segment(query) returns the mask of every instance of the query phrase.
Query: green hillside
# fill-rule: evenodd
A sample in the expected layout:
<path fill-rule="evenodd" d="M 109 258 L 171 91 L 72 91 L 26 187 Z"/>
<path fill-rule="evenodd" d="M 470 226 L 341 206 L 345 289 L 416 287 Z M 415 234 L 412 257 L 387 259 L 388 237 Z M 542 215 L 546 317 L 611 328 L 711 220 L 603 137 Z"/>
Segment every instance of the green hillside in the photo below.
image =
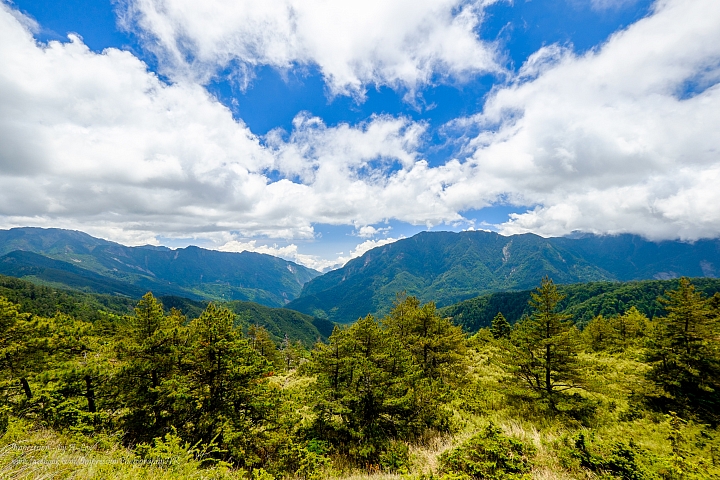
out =
<path fill-rule="evenodd" d="M 624 235 L 610 237 L 544 238 L 531 234 L 504 236 L 491 232 L 476 231 L 472 232 L 425 232 L 369 251 L 361 257 L 350 261 L 342 268 L 317 277 L 305 285 L 299 298 L 290 303 L 288 307 L 305 313 L 339 322 L 352 322 L 369 313 L 386 314 L 397 292 L 405 291 L 425 301 L 434 301 L 442 307 L 486 293 L 531 289 L 547 274 L 559 284 L 605 281 L 622 281 L 676 278 L 683 275 L 693 277 L 714 276 L 716 265 L 720 267 L 720 249 L 716 240 L 692 243 L 674 242 L 653 243 L 636 236 Z"/>
<path fill-rule="evenodd" d="M 84 233 L 58 229 L 17 228 L 0 232 L 0 273 L 27 279 L 36 283 L 76 289 L 88 292 L 138 296 L 149 290 L 161 295 L 173 295 L 196 299 L 231 300 L 251 301 L 274 307 L 281 307 L 298 296 L 304 284 L 319 274 L 313 270 L 273 256 L 248 252 L 235 253 L 215 251 L 194 247 L 172 250 L 165 247 L 129 247 L 92 237 Z"/>
<path fill-rule="evenodd" d="M 96 322 L 101 320 L 123 323 L 123 317 L 133 314 L 140 296 L 133 298 L 114 295 L 88 293 L 41 285 L 0 274 L 0 296 L 18 305 L 20 311 L 50 318 L 59 312 L 87 322 Z M 286 336 L 293 341 L 299 340 L 309 347 L 319 339 L 324 340 L 331 334 L 334 324 L 326 320 L 319 319 L 294 311 L 282 308 L 273 308 L 250 302 L 234 301 L 230 302 L 216 302 L 237 314 L 236 324 L 245 328 L 252 325 L 265 327 L 272 338 L 279 345 Z M 189 320 L 199 317 L 208 305 L 208 301 L 201 301 L 175 296 L 159 296 L 158 299 L 168 314 L 171 308 L 177 309 Z"/>
<path fill-rule="evenodd" d="M 633 306 L 650 319 L 664 315 L 664 308 L 657 300 L 665 291 L 677 287 L 678 280 L 622 282 L 597 282 L 569 285 L 558 285 L 558 291 L 565 296 L 560 305 L 578 326 L 584 326 L 597 316 L 611 317 L 620 315 Z M 441 314 L 452 318 L 454 322 L 469 332 L 475 332 L 482 328 L 489 327 L 493 318 L 500 312 L 510 323 L 514 323 L 530 311 L 529 301 L 532 290 L 514 292 L 501 292 L 483 295 L 440 309 Z M 696 278 L 691 280 L 698 290 L 710 297 L 720 291 L 720 279 Z"/>
<path fill-rule="evenodd" d="M 240 325 L 246 330 L 251 325 L 261 326 L 265 328 L 276 343 L 282 342 L 286 334 L 292 340 L 300 340 L 309 347 L 319 340 L 326 340 L 331 334 L 334 327 L 333 323 L 327 320 L 315 318 L 292 310 L 281 308 L 272 308 L 250 302 L 233 301 L 221 304 L 236 314 Z"/>

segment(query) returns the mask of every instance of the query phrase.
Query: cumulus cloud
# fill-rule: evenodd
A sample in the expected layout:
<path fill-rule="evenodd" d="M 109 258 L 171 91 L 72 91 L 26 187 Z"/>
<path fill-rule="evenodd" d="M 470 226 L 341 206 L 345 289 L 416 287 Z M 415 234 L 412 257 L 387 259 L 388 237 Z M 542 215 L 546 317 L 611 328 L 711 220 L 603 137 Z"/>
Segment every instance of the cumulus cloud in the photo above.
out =
<path fill-rule="evenodd" d="M 254 67 L 266 65 L 281 69 L 312 65 L 321 71 L 332 94 L 362 95 L 366 86 L 372 84 L 406 88 L 412 90 L 444 77 L 459 79 L 482 72 L 500 72 L 495 45 L 482 42 L 475 33 L 483 18 L 483 7 L 497 0 L 350 0 L 330 2 L 322 0 L 208 0 L 201 2 L 189 0 L 126 0 L 122 3 L 126 28 L 137 31 L 147 40 L 146 44 L 155 52 L 169 74 L 176 78 L 194 78 L 203 83 L 222 69 L 233 68 L 241 84 L 250 80 Z"/>
<path fill-rule="evenodd" d="M 720 119 L 720 5 L 714 0 L 666 0 L 658 2 L 652 15 L 613 35 L 603 46 L 580 56 L 558 46 L 549 46 L 534 54 L 522 69 L 515 83 L 495 90 L 486 103 L 483 112 L 462 124 L 489 128 L 469 142 L 468 148 L 474 151 L 469 161 L 481 190 L 480 197 L 491 198 L 502 193 L 506 201 L 519 205 L 539 205 L 527 213 L 514 215 L 500 230 L 506 233 L 531 232 L 557 236 L 575 230 L 605 233 L 633 232 L 656 239 L 673 238 L 693 239 L 720 235 L 717 181 L 720 164 L 720 137 L 716 134 Z M 449 189 L 470 194 L 470 182 L 460 183 Z"/>
<path fill-rule="evenodd" d="M 393 227 L 381 227 L 377 228 L 371 225 L 367 225 L 356 228 L 356 232 L 355 235 L 362 238 L 370 238 L 375 236 L 379 234 L 383 234 L 387 235 L 392 228 Z"/>
<path fill-rule="evenodd" d="M 577 230 L 605 233 L 632 232 L 655 238 L 696 238 L 720 236 L 720 188 L 720 136 L 720 3 L 713 0 L 662 0 L 652 14 L 611 37 L 607 43 L 581 56 L 559 46 L 546 46 L 529 58 L 512 82 L 493 89 L 480 114 L 454 122 L 454 126 L 482 131 L 468 140 L 463 155 L 433 167 L 419 154 L 426 142 L 428 126 L 403 117 L 375 116 L 355 125 L 326 126 L 321 119 L 300 113 L 287 137 L 275 131 L 260 140 L 199 84 L 186 80 L 167 85 L 129 52 L 112 49 L 94 54 L 76 36 L 64 43 L 37 44 L 29 30 L 34 25 L 4 3 L 0 4 L 0 225 L 5 226 L 33 225 L 77 228 L 128 244 L 157 243 L 156 237 L 210 238 L 226 248 L 262 249 L 322 270 L 340 264 L 392 238 L 363 242 L 350 254 L 327 260 L 301 255 L 295 246 L 271 247 L 253 242 L 252 238 L 313 239 L 315 223 L 354 225 L 361 239 L 379 234 L 377 225 L 391 219 L 432 226 L 447 222 L 464 222 L 462 212 L 494 204 L 538 205 L 499 227 L 505 234 L 528 231 L 555 236 Z M 231 244 L 221 232 L 236 232 L 242 244 Z M 337 58 L 354 59 L 341 52 Z"/>
<path fill-rule="evenodd" d="M 90 51 L 78 37 L 71 36 L 69 42 L 36 43 L 25 23 L 18 21 L 18 13 L 4 3 L 0 4 L 0 150 L 0 222 L 3 226 L 26 225 L 63 225 L 103 232 L 105 238 L 117 238 L 119 230 L 185 238 L 211 236 L 216 232 L 236 231 L 247 237 L 313 238 L 313 223 L 368 225 L 390 218 L 436 223 L 461 217 L 442 203 L 442 180 L 450 174 L 448 168 L 432 169 L 417 155 L 417 148 L 422 144 L 425 126 L 403 118 L 377 116 L 355 126 L 326 127 L 321 120 L 300 114 L 288 141 L 275 132 L 268 136 L 266 146 L 199 85 L 187 82 L 165 84 L 131 53 L 110 48 L 100 54 Z M 281 180 L 270 181 L 269 172 L 279 172 Z"/>
<path fill-rule="evenodd" d="M 247 251 L 267 254 L 283 258 L 319 271 L 324 272 L 341 267 L 354 258 L 359 257 L 371 249 L 391 243 L 392 243 L 405 237 L 396 238 L 388 238 L 376 240 L 367 240 L 359 244 L 347 255 L 340 254 L 337 258 L 331 259 L 325 258 L 315 255 L 302 254 L 298 252 L 298 247 L 294 244 L 279 247 L 275 244 L 271 246 L 265 245 L 258 245 L 256 240 L 243 241 L 233 240 L 227 242 L 217 249 L 223 251 L 238 252 Z"/>

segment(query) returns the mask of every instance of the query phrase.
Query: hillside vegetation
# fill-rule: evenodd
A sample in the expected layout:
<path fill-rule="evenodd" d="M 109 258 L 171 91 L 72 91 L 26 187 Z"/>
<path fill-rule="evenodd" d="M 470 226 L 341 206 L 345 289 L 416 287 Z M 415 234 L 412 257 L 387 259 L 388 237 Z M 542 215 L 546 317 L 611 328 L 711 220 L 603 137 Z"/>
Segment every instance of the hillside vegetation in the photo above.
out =
<path fill-rule="evenodd" d="M 36 284 L 23 280 L 0 275 L 0 295 L 18 305 L 18 311 L 44 317 L 51 317 L 57 314 L 64 314 L 87 322 L 106 321 L 113 322 L 133 314 L 139 298 L 131 298 L 112 295 L 94 294 L 55 288 Z M 246 331 L 252 325 L 264 327 L 275 342 L 279 342 L 287 338 L 292 341 L 300 341 L 309 346 L 320 339 L 325 340 L 332 333 L 333 323 L 283 308 L 273 308 L 251 302 L 232 301 L 217 303 L 235 312 L 235 325 L 241 327 Z M 208 301 L 199 301 L 177 296 L 158 296 L 166 314 L 175 309 L 188 318 L 198 318 L 208 305 Z"/>
<path fill-rule="evenodd" d="M 613 317 L 622 314 L 632 306 L 651 319 L 666 314 L 663 305 L 658 299 L 666 290 L 673 288 L 678 280 L 656 280 L 633 282 L 596 282 L 567 285 L 559 285 L 558 290 L 565 297 L 559 304 L 574 320 L 577 325 L 582 327 L 598 316 Z M 500 311 L 510 323 L 514 323 L 521 318 L 530 314 L 531 308 L 528 302 L 532 293 L 531 289 L 517 292 L 500 292 L 477 297 L 440 309 L 441 315 L 451 317 L 455 323 L 462 326 L 466 331 L 474 333 L 481 328 L 489 328 L 494 317 Z M 697 289 L 706 295 L 711 296 L 720 291 L 720 279 L 697 278 L 692 280 Z"/>
<path fill-rule="evenodd" d="M 28 314 L 12 301 L 0 298 L 0 394 L 0 477 L 5 478 L 230 478 L 263 479 L 298 478 L 513 479 L 703 479 L 720 477 L 720 294 L 707 297 L 687 278 L 667 284 L 659 300 L 663 313 L 650 319 L 632 304 L 620 314 L 594 317 L 580 331 L 569 313 L 573 307 L 548 277 L 529 296 L 527 314 L 512 325 L 497 311 L 489 327 L 469 336 L 434 307 L 411 296 L 397 296 L 383 319 L 367 316 L 350 326 L 336 327 L 328 339 L 309 348 L 285 338 L 275 343 L 268 331 L 249 319 L 258 313 L 243 309 L 250 325 L 239 329 L 236 314 L 224 307 L 208 303 L 196 318 L 187 318 L 178 310 L 167 311 L 152 294 L 146 294 L 131 314 L 86 321 L 61 312 L 51 315 Z"/>
<path fill-rule="evenodd" d="M 568 284 L 605 281 L 661 280 L 681 277 L 713 277 L 720 266 L 720 243 L 716 240 L 699 241 L 692 244 L 675 241 L 654 243 L 632 235 L 606 236 L 586 236 L 574 238 L 543 238 L 533 234 L 503 236 L 493 232 L 474 231 L 461 233 L 443 232 L 426 232 L 371 250 L 337 270 L 329 272 L 308 282 L 297 299 L 291 302 L 287 307 L 315 316 L 338 322 L 352 322 L 368 314 L 387 315 L 396 292 L 404 291 L 425 301 L 434 301 L 441 308 L 482 294 L 532 289 L 539 278 L 548 275 L 559 284 Z"/>

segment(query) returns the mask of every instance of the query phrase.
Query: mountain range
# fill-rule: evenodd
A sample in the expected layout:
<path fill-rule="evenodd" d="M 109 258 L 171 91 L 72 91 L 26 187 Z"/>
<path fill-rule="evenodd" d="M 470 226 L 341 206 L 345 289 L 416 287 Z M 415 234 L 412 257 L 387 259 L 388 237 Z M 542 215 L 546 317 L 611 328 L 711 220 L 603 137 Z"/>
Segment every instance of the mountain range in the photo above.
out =
<path fill-rule="evenodd" d="M 236 300 L 251 301 L 271 307 L 281 307 L 298 296 L 304 284 L 321 273 L 298 264 L 268 255 L 250 252 L 235 253 L 214 251 L 192 246 L 173 250 L 166 247 L 147 246 L 131 247 L 93 237 L 82 232 L 58 229 L 15 228 L 8 230 L 0 230 L 0 274 L 32 280 L 39 283 L 97 293 L 118 294 L 136 298 L 151 290 L 157 295 L 174 295 L 197 300 Z"/>
<path fill-rule="evenodd" d="M 155 246 L 129 247 L 93 237 L 81 232 L 57 229 L 17 228 L 0 231 L 0 273 L 57 287 L 137 298 L 149 290 L 160 296 L 184 297 L 196 301 L 210 300 L 255 302 L 269 307 L 286 307 L 325 321 L 348 323 L 368 314 L 383 315 L 389 311 L 398 291 L 417 296 L 424 302 L 435 301 L 441 308 L 481 295 L 528 290 L 536 287 L 543 276 L 549 276 L 558 284 L 672 279 L 680 276 L 715 277 L 720 271 L 720 240 L 703 240 L 692 243 L 676 241 L 652 242 L 634 235 L 600 236 L 590 235 L 550 238 L 529 234 L 506 236 L 487 231 L 449 232 L 425 232 L 371 250 L 340 268 L 322 275 L 314 270 L 273 256 L 249 252 L 235 253 L 214 251 L 191 246 L 174 250 Z M 326 334 L 332 323 L 317 324 Z"/>
<path fill-rule="evenodd" d="M 305 284 L 299 297 L 288 304 L 287 308 L 338 322 L 351 322 L 370 313 L 381 315 L 389 311 L 397 293 L 404 291 L 425 301 L 434 301 L 441 307 L 483 294 L 506 291 L 526 290 L 536 287 L 544 276 L 549 276 L 558 284 L 606 281 L 627 281 L 651 279 L 669 279 L 681 276 L 698 277 L 714 277 L 720 270 L 720 242 L 716 240 L 703 240 L 692 243 L 676 241 L 652 242 L 635 235 L 602 236 L 580 235 L 569 237 L 545 238 L 532 234 L 506 236 L 486 231 L 457 232 L 426 232 L 371 250 L 340 268 L 317 277 Z"/>

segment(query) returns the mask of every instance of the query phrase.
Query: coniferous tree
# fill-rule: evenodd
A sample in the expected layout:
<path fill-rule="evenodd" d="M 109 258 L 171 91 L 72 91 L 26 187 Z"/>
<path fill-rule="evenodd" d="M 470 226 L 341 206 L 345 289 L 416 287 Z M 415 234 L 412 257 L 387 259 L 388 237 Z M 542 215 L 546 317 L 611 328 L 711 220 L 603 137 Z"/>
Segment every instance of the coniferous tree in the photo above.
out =
<path fill-rule="evenodd" d="M 45 358 L 45 345 L 47 338 L 47 334 L 39 318 L 32 319 L 30 314 L 18 312 L 18 306 L 0 296 L 0 370 L 2 377 L 0 384 L 6 402 L 14 402 L 19 392 L 25 401 L 31 400 L 34 395 L 30 382 L 32 376 L 36 371 L 41 371 Z"/>
<path fill-rule="evenodd" d="M 128 412 L 124 419 L 124 424 L 130 437 L 136 440 L 151 440 L 156 437 L 160 437 L 169 431 L 174 415 L 173 384 L 170 382 L 178 371 L 180 360 L 180 344 L 184 342 L 185 330 L 183 326 L 184 318 L 180 312 L 173 309 L 170 315 L 165 315 L 161 304 L 151 293 L 147 293 L 140 301 L 135 310 L 135 315 L 129 318 L 129 328 L 123 332 L 117 347 L 118 358 L 124 362 L 117 378 L 117 387 L 121 404 Z"/>
<path fill-rule="evenodd" d="M 306 367 L 308 372 L 316 375 L 315 398 L 316 421 L 313 430 L 317 436 L 331 442 L 340 451 L 361 463 L 375 461 L 391 439 L 411 439 L 426 429 L 440 427 L 445 420 L 437 401 L 425 386 L 419 366 L 414 363 L 413 357 L 394 336 L 385 331 L 372 316 L 367 316 L 346 329 L 336 327 L 327 345 L 318 344 L 312 354 L 312 358 Z"/>
<path fill-rule="evenodd" d="M 208 444 L 213 441 L 242 465 L 255 465 L 262 461 L 258 454 L 263 448 L 262 434 L 268 429 L 277 406 L 277 395 L 265 379 L 271 374 L 271 365 L 253 349 L 240 330 L 234 327 L 235 315 L 229 310 L 217 307 L 211 303 L 202 314 L 189 325 L 190 337 L 182 359 L 183 376 L 176 385 L 176 394 L 182 404 L 176 420 L 181 425 L 176 425 L 190 441 Z"/>
<path fill-rule="evenodd" d="M 95 431 L 107 417 L 105 409 L 107 399 L 111 405 L 115 396 L 109 389 L 109 380 L 115 372 L 111 344 L 98 337 L 92 323 L 76 319 L 68 315 L 59 313 L 49 321 L 49 332 L 48 352 L 52 366 L 38 376 L 38 381 L 42 386 L 40 393 L 43 418 L 50 424 L 60 428 L 69 428 L 87 433 Z"/>
<path fill-rule="evenodd" d="M 531 315 L 520 320 L 512 331 L 503 360 L 505 367 L 521 385 L 548 400 L 552 408 L 556 407 L 559 393 L 582 386 L 582 377 L 580 373 L 580 366 L 577 356 L 579 349 L 576 330 L 565 314 L 557 311 L 559 303 L 563 298 L 550 278 L 544 277 L 541 284 L 531 296 L 530 304 L 532 311 Z"/>
<path fill-rule="evenodd" d="M 509 337 L 511 332 L 511 326 L 501 312 L 497 312 L 499 313 L 494 317 L 492 321 L 490 330 L 492 335 L 496 340 Z"/>
<path fill-rule="evenodd" d="M 454 325 L 449 318 L 441 317 L 437 312 L 434 302 L 421 305 L 419 300 L 415 297 L 405 297 L 401 294 L 397 299 L 394 307 L 389 316 L 382 320 L 389 334 L 399 341 L 413 356 L 415 362 L 420 368 L 425 378 L 451 384 L 457 383 L 464 373 L 466 368 L 465 361 L 466 346 L 465 337 L 460 327 Z"/>
<path fill-rule="evenodd" d="M 720 342 L 718 338 L 720 323 L 717 312 L 713 311 L 712 305 L 701 293 L 697 291 L 687 278 L 681 278 L 677 290 L 668 291 L 659 301 L 664 305 L 666 312 L 665 316 L 657 320 L 657 325 L 647 350 L 647 361 L 652 365 L 647 377 L 661 388 L 670 404 L 670 408 L 681 410 L 687 414 L 698 414 L 702 419 L 716 423 L 720 421 Z"/>
<path fill-rule="evenodd" d="M 251 324 L 248 328 L 248 338 L 251 345 L 254 350 L 263 357 L 275 367 L 280 369 L 283 365 L 283 359 L 275 343 L 270 336 L 269 332 L 262 326 Z"/>

